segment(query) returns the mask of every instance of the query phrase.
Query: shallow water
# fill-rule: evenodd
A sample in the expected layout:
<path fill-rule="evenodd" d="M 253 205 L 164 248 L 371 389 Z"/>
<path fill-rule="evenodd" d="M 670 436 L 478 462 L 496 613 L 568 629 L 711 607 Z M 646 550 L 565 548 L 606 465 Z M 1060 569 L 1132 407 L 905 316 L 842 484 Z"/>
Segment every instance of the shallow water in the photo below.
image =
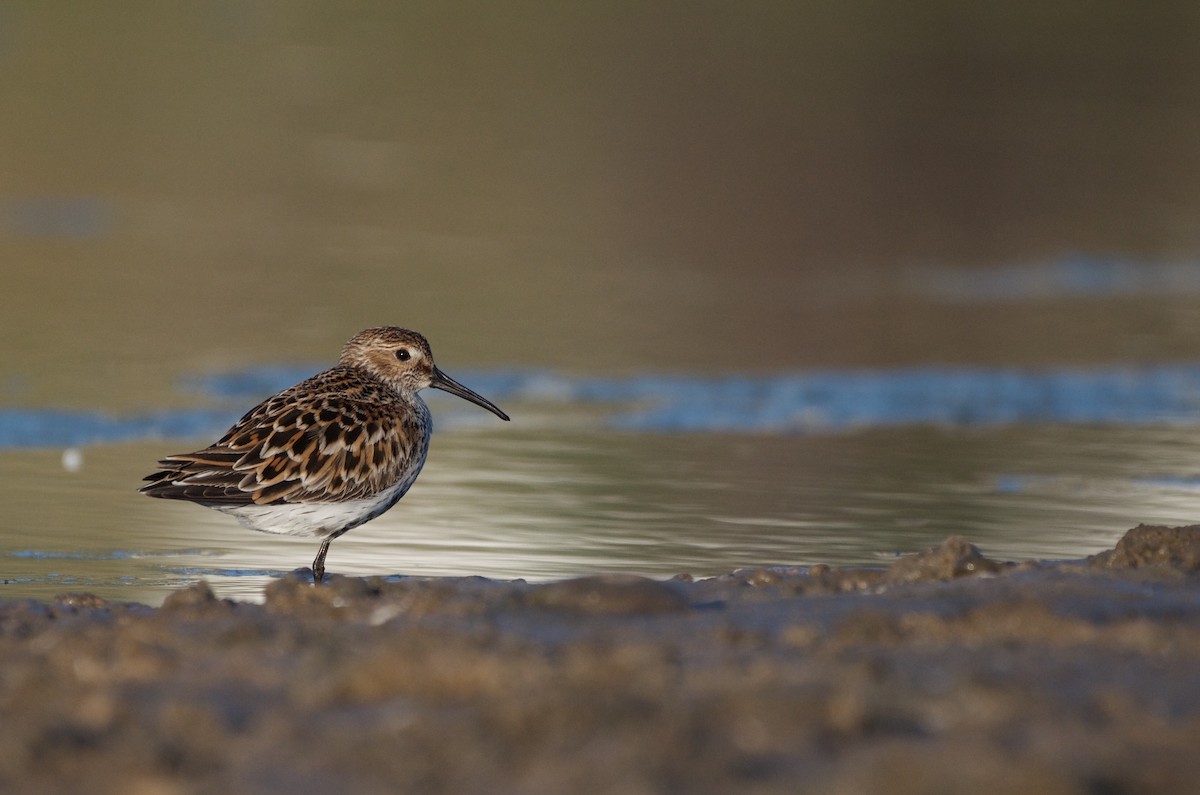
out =
<path fill-rule="evenodd" d="M 314 542 L 253 534 L 217 512 L 145 499 L 135 489 L 159 456 L 200 446 L 262 397 L 330 363 L 344 340 L 364 326 L 398 323 L 427 333 L 442 367 L 513 414 L 511 425 L 447 398 L 432 404 L 439 425 L 427 471 L 398 508 L 333 545 L 330 571 L 544 578 L 601 570 L 709 574 L 748 564 L 873 562 L 962 532 L 997 557 L 1078 557 L 1107 546 L 1138 522 L 1191 523 L 1200 512 L 1196 439 L 1200 421 L 1200 175 L 1194 136 L 1200 122 L 1200 22 L 1191 3 L 1163 3 L 1134 16 L 1118 6 L 1080 10 L 936 3 L 898 16 L 890 3 L 838 4 L 759 3 L 736 10 L 707 5 L 686 15 L 592 2 L 525 12 L 494 5 L 227 6 L 55 7 L 30 4 L 0 8 L 0 529 L 0 596 L 44 596 L 70 589 L 155 602 L 172 586 L 206 576 L 228 595 L 255 596 L 269 575 L 310 563 Z"/>
<path fill-rule="evenodd" d="M 896 554 L 935 544 L 950 534 L 964 534 L 1001 559 L 1076 558 L 1111 546 L 1133 522 L 1185 523 L 1200 493 L 1194 463 L 1200 455 L 1200 428 L 884 428 L 831 435 L 648 433 L 579 428 L 519 403 L 511 407 L 516 425 L 493 428 L 466 424 L 437 433 L 427 467 L 411 493 L 390 513 L 334 542 L 328 562 L 330 571 L 359 575 L 474 575 L 541 580 L 608 570 L 664 577 L 683 572 L 710 576 L 744 566 L 824 563 L 883 564 Z M 310 563 L 316 542 L 249 532 L 227 516 L 195 506 L 147 499 L 133 490 L 156 456 L 186 445 L 177 441 L 84 447 L 77 471 L 66 471 L 59 451 L 0 452 L 0 475 L 6 484 L 5 595 L 48 597 L 68 589 L 157 603 L 173 588 L 203 576 L 222 594 L 257 600 L 269 578 Z"/>

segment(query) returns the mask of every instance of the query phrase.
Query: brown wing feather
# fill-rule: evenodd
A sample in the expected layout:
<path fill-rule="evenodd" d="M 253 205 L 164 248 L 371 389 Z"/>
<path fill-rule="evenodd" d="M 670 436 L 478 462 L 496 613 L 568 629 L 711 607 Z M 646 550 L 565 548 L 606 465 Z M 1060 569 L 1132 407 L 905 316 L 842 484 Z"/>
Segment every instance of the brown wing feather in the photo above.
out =
<path fill-rule="evenodd" d="M 241 418 L 217 443 L 200 451 L 170 456 L 159 462 L 161 470 L 144 478 L 149 483 L 140 490 L 150 496 L 188 500 L 216 506 L 300 502 L 336 502 L 373 496 L 399 480 L 411 464 L 413 455 L 421 455 L 422 418 L 387 387 L 346 368 L 333 368 L 264 401 Z"/>

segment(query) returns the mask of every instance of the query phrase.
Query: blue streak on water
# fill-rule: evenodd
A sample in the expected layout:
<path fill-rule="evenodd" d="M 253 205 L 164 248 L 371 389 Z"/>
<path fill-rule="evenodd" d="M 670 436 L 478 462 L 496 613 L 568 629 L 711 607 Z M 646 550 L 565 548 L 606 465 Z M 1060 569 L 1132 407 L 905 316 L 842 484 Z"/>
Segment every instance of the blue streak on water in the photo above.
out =
<path fill-rule="evenodd" d="M 179 384 L 184 391 L 207 393 L 216 397 L 244 400 L 260 400 L 310 377 L 323 369 L 318 363 L 308 366 L 267 365 L 251 369 L 186 377 Z"/>
<path fill-rule="evenodd" d="M 75 197 L 26 197 L 11 199 L 6 203 L 4 212 L 0 215 L 11 230 L 19 236 L 40 239 L 66 239 L 85 240 L 100 239 L 110 234 L 115 225 L 115 213 L 108 201 L 100 197 L 79 196 Z"/>
<path fill-rule="evenodd" d="M 164 567 L 164 571 L 173 574 L 190 577 L 203 576 L 217 576 L 233 578 L 244 577 L 266 577 L 279 578 L 291 573 L 278 569 L 257 569 L 223 568 L 181 567 Z"/>
<path fill-rule="evenodd" d="M 1182 421 L 1200 413 L 1200 364 L 1035 370 L 935 367 L 868 370 L 839 370 L 769 375 L 686 376 L 647 375 L 624 378 L 574 378 L 538 371 L 475 372 L 460 379 L 488 397 L 548 402 L 627 403 L 654 402 L 655 408 L 622 414 L 625 419 L 653 417 L 652 425 L 745 426 L 793 426 L 810 424 L 834 428 L 861 423 L 895 425 L 930 423 L 964 424 L 1023 422 L 1109 422 Z M 311 371 L 281 368 L 259 372 L 227 374 L 189 381 L 190 386 L 222 398 L 256 399 L 290 385 Z"/>
<path fill-rule="evenodd" d="M 995 478 L 994 485 L 994 489 L 997 493 L 1008 494 L 1018 494 L 1027 491 L 1030 484 L 1030 480 L 1029 476 L 1011 473 L 1002 473 Z"/>
<path fill-rule="evenodd" d="M 858 428 L 918 425 L 994 425 L 1028 423 L 1123 424 L 1200 421 L 1200 364 L 1031 371 L 1008 369 L 926 367 L 884 370 L 822 371 L 761 376 L 735 375 L 716 377 L 649 375 L 624 378 L 571 378 L 548 373 L 515 371 L 463 374 L 462 381 L 497 401 L 514 399 L 545 402 L 611 404 L 616 409 L 609 423 L 621 429 L 651 431 L 739 431 L 830 432 Z M 205 390 L 224 398 L 265 394 L 295 381 L 297 372 L 282 370 L 257 376 L 243 374 L 195 383 Z"/>
<path fill-rule="evenodd" d="M 102 412 L 10 408 L 0 410 L 0 448 L 62 447 L 138 440 L 152 438 L 195 437 L 211 434 L 216 429 L 224 430 L 239 414 L 226 410 L 194 409 L 116 416 Z"/>
<path fill-rule="evenodd" d="M 1038 370 L 931 367 L 882 370 L 825 371 L 768 375 L 686 376 L 650 375 L 622 378 L 574 378 L 534 370 L 461 373 L 463 382 L 498 402 L 521 401 L 545 404 L 591 404 L 611 407 L 608 426 L 631 431 L 834 433 L 855 429 L 922 425 L 987 426 L 1022 424 L 1128 424 L 1200 422 L 1200 363 L 1163 366 Z M 193 378 L 186 385 L 238 408 L 177 410 L 122 416 L 91 412 L 27 409 L 0 410 L 0 448 L 67 446 L 151 438 L 203 438 L 223 432 L 252 403 L 311 374 L 311 369 L 277 367 Z M 471 409 L 450 400 L 437 410 L 442 417 Z"/>
<path fill-rule="evenodd" d="M 627 405 L 612 416 L 611 425 L 628 430 L 664 431 L 836 432 L 859 428 L 941 425 L 965 426 L 1056 423 L 1073 424 L 1135 424 L 1157 422 L 1194 422 L 1200 419 L 1200 365 L 1139 368 L 1069 369 L 1046 371 L 993 370 L 969 368 L 916 368 L 896 370 L 831 371 L 758 377 L 734 376 L 715 378 L 649 376 L 626 379 L 586 379 L 561 383 L 554 393 L 561 399 Z M 551 393 L 542 384 L 536 384 L 529 397 Z"/>
<path fill-rule="evenodd" d="M 1068 298 L 1139 296 L 1159 296 L 1200 293 L 1200 262 L 1147 263 L 1121 259 L 1073 255 L 1053 262 L 998 266 L 983 268 L 948 268 L 928 267 L 908 272 L 908 285 L 913 292 L 926 297 L 951 303 L 989 303 Z"/>

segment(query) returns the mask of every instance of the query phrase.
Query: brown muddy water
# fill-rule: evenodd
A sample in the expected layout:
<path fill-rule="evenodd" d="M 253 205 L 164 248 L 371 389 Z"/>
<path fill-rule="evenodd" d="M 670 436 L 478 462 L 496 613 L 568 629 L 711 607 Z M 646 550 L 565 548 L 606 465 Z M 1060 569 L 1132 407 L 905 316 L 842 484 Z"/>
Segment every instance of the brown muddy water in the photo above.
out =
<path fill-rule="evenodd" d="M 344 339 L 369 324 L 409 325 L 429 335 L 444 369 L 495 398 L 515 419 L 497 428 L 446 402 L 433 407 L 442 424 L 421 482 L 396 510 L 334 544 L 329 568 L 344 574 L 480 575 L 536 581 L 601 572 L 714 575 L 747 565 L 875 562 L 961 532 L 1006 559 L 1078 558 L 1108 547 L 1137 522 L 1184 524 L 1196 519 L 1199 397 L 1189 374 L 1200 359 L 1200 55 L 1193 4 L 968 7 L 940 2 L 913 9 L 863 3 L 699 5 L 687 13 L 629 5 L 319 4 L 70 7 L 9 4 L 0 11 L 0 596 L 45 598 L 69 588 L 158 604 L 174 588 L 204 577 L 222 594 L 257 599 L 271 578 L 312 560 L 312 542 L 255 535 L 216 513 L 141 499 L 133 491 L 158 456 L 198 445 L 282 383 L 229 390 L 196 388 L 207 379 L 286 366 L 298 378 L 329 363 Z M 968 397 L 943 407 L 947 390 L 911 374 L 927 366 L 982 379 Z M 1051 378 L 1048 394 L 995 388 L 997 372 Z M 832 372 L 835 386 L 795 391 L 789 381 Z M 673 411 L 632 421 L 629 412 L 657 406 L 661 391 Z M 680 400 L 677 378 L 717 379 Z M 745 409 L 725 384 L 767 394 Z"/>

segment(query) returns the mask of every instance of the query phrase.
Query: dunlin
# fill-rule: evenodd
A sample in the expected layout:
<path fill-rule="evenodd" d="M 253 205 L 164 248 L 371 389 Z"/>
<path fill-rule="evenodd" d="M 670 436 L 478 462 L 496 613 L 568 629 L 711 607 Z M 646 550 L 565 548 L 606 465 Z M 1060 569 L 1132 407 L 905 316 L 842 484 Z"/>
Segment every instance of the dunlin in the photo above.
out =
<path fill-rule="evenodd" d="M 197 452 L 169 456 L 157 463 L 162 469 L 146 477 L 141 492 L 153 497 L 186 500 L 234 515 L 246 527 L 265 532 L 319 537 L 323 540 L 312 566 L 315 582 L 323 581 L 325 556 L 333 539 L 389 510 L 409 490 L 425 462 L 432 425 L 430 411 L 417 392 L 428 387 L 444 390 L 482 406 L 507 422 L 510 418 L 492 403 L 444 374 L 434 363 L 429 344 L 421 334 L 394 326 L 363 330 L 345 344 L 337 365 L 269 398 L 245 414 L 219 441 Z"/>

